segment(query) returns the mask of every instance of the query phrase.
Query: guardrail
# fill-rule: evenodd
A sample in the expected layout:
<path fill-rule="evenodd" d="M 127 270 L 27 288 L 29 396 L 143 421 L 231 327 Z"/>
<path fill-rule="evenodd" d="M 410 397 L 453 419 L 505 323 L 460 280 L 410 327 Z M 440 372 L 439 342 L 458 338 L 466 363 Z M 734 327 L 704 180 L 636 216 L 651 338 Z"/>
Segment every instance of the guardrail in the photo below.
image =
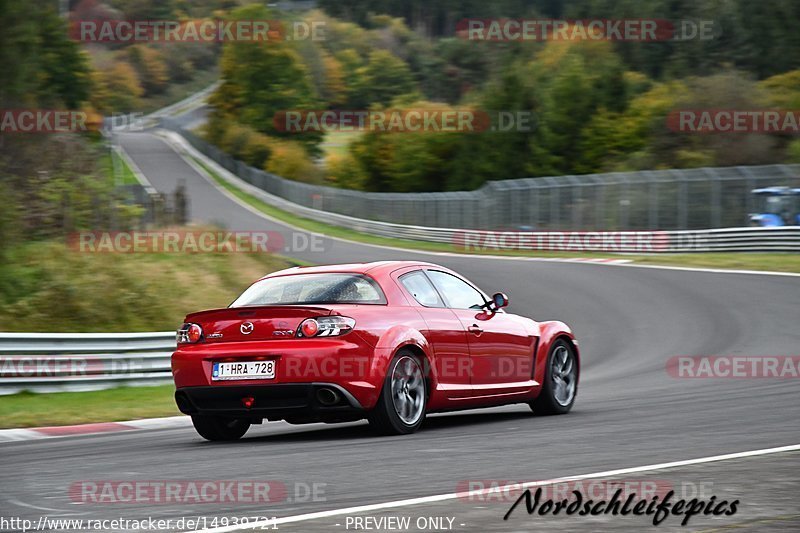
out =
<path fill-rule="evenodd" d="M 223 180 L 277 208 L 317 221 L 371 235 L 418 241 L 451 244 L 455 252 L 526 250 L 622 253 L 708 252 L 748 251 L 753 252 L 800 252 L 800 226 L 771 228 L 755 227 L 741 227 L 699 230 L 647 231 L 492 231 L 456 228 L 428 227 L 364 219 L 301 205 L 264 190 L 259 182 L 252 183 L 242 178 L 207 156 L 179 133 L 170 131 L 166 135 L 178 152 L 188 156 L 186 160 L 193 164 L 191 157 L 202 158 Z"/>
<path fill-rule="evenodd" d="M 104 117 L 104 126 L 101 131 L 106 136 L 116 131 L 135 130 L 140 130 L 158 126 L 163 119 L 186 112 L 200 106 L 204 105 L 209 96 L 218 88 L 222 82 L 218 81 L 205 88 L 179 101 L 145 115 L 140 113 L 134 113 Z"/>
<path fill-rule="evenodd" d="M 175 346 L 175 332 L 149 332 L 145 333 L 0 333 L 0 396 L 23 391 L 48 392 L 96 390 L 124 385 L 152 385 L 172 382 L 170 359 Z"/>
<path fill-rule="evenodd" d="M 295 204 L 321 211 L 389 223 L 445 228 L 492 229 L 516 228 L 550 231 L 571 230 L 637 231 L 658 229 L 679 231 L 734 227 L 746 223 L 749 214 L 760 212 L 759 199 L 749 192 L 757 188 L 776 186 L 800 187 L 800 165 L 781 164 L 754 166 L 695 168 L 544 177 L 489 181 L 478 189 L 468 191 L 406 193 L 374 192 L 344 189 L 290 180 L 250 166 L 234 158 L 182 126 L 180 121 L 164 116 L 160 126 L 181 135 L 197 150 L 243 180 Z"/>

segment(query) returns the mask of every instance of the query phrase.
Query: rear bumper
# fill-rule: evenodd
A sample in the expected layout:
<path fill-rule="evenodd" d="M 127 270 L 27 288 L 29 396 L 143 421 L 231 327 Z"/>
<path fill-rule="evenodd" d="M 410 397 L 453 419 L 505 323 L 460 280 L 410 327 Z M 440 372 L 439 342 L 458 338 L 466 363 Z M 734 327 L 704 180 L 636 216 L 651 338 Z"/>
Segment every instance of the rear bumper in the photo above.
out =
<path fill-rule="evenodd" d="M 232 386 L 200 386 L 177 388 L 175 395 L 175 400 L 181 412 L 188 415 L 201 415 L 224 416 L 239 418 L 278 420 L 288 418 L 303 421 L 314 421 L 323 420 L 338 421 L 363 418 L 367 411 L 354 396 L 341 386 L 331 383 L 314 382 L 310 383 L 236 385 Z M 317 393 L 323 389 L 334 390 L 338 396 L 338 401 L 332 405 L 324 405 L 319 401 Z M 252 401 L 250 408 L 245 406 L 245 398 Z"/>
<path fill-rule="evenodd" d="M 181 346 L 172 356 L 172 371 L 177 391 L 193 391 L 189 397 L 198 411 L 227 410 L 242 410 L 241 397 L 253 396 L 256 400 L 250 412 L 265 412 L 269 409 L 302 411 L 315 408 L 312 395 L 316 387 L 327 384 L 339 389 L 343 396 L 353 397 L 352 408 L 371 409 L 376 404 L 385 376 L 386 368 L 391 357 L 391 351 L 372 347 L 362 342 L 358 336 L 350 334 L 342 338 L 215 343 Z M 275 360 L 275 377 L 270 379 L 217 381 L 212 379 L 213 362 L 238 361 L 244 360 Z"/>

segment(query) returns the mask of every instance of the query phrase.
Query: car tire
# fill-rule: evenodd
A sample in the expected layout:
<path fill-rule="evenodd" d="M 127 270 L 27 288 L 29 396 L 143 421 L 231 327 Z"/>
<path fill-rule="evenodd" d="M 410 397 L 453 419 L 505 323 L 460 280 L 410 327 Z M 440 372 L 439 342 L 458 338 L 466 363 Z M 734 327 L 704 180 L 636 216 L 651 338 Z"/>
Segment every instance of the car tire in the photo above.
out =
<path fill-rule="evenodd" d="M 239 439 L 248 431 L 250 424 L 249 420 L 226 417 L 199 415 L 192 415 L 192 422 L 198 434 L 205 439 L 211 441 L 234 441 Z"/>
<path fill-rule="evenodd" d="M 369 425 L 378 433 L 384 435 L 397 435 L 413 433 L 421 427 L 425 418 L 428 393 L 425 375 L 424 366 L 420 358 L 410 351 L 400 349 L 393 358 L 388 368 L 384 383 L 377 403 L 368 416 Z"/>
<path fill-rule="evenodd" d="M 568 413 L 573 406 L 577 393 L 579 369 L 576 353 L 571 343 L 563 339 L 558 339 L 552 346 L 548 355 L 543 386 L 539 396 L 529 404 L 535 415 L 555 415 Z"/>

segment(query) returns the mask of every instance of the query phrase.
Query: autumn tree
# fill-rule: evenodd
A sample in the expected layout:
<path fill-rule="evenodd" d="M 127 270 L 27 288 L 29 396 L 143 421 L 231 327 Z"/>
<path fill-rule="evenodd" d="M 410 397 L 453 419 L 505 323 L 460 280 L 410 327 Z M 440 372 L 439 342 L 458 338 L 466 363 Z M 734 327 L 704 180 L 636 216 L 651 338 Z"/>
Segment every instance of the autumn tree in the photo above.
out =
<path fill-rule="evenodd" d="M 225 44 L 221 64 L 223 82 L 211 98 L 216 114 L 221 114 L 225 119 L 239 122 L 265 134 L 276 136 L 287 136 L 285 132 L 275 126 L 274 119 L 278 113 L 293 110 L 314 108 L 315 101 L 307 70 L 300 56 L 290 43 L 284 41 L 270 40 L 265 42 L 247 41 L 234 41 Z M 232 15 L 233 19 L 267 20 L 271 17 L 265 7 L 253 4 L 236 10 Z M 319 142 L 320 136 L 317 132 L 296 136 L 312 148 Z"/>

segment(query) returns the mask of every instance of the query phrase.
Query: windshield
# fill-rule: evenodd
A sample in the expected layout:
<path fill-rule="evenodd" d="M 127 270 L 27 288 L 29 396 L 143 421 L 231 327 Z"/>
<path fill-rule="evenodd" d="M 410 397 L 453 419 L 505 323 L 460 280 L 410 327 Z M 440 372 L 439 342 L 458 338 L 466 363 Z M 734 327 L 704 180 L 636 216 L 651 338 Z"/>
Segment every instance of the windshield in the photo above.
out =
<path fill-rule="evenodd" d="M 238 298 L 229 307 L 271 305 L 349 304 L 386 304 L 385 296 L 376 282 L 363 275 L 339 273 L 316 273 L 274 277 L 261 280 L 252 285 Z"/>
<path fill-rule="evenodd" d="M 781 215 L 791 211 L 794 200 L 791 196 L 766 196 L 764 204 L 765 208 L 763 212 Z"/>

